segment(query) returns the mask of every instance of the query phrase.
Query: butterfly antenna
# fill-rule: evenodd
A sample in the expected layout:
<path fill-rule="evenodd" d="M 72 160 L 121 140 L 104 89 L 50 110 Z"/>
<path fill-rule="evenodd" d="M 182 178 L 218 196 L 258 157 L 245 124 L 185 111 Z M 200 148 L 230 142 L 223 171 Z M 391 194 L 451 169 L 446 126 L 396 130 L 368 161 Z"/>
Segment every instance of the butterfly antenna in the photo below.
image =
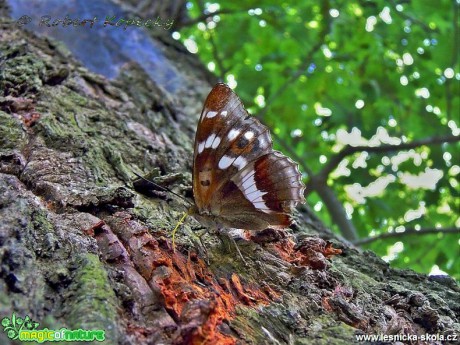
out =
<path fill-rule="evenodd" d="M 184 212 L 183 215 L 179 221 L 176 225 L 172 232 L 172 242 L 173 252 L 175 252 L 175 235 L 180 225 L 184 223 L 185 218 L 187 217 L 189 213 L 188 212 Z"/>
<path fill-rule="evenodd" d="M 137 177 L 153 185 L 162 190 L 170 193 L 176 196 L 182 200 L 186 202 L 190 205 L 193 206 L 193 203 L 192 203 L 188 200 L 179 194 L 166 187 L 160 185 L 152 181 L 147 179 L 140 175 L 135 172 L 133 172 Z"/>

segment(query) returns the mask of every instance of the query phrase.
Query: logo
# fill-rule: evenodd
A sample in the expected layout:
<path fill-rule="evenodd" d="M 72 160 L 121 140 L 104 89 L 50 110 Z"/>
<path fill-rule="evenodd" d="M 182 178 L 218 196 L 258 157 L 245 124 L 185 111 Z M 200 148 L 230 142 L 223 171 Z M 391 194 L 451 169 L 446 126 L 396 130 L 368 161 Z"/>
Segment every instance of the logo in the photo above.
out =
<path fill-rule="evenodd" d="M 19 340 L 25 342 L 36 342 L 40 343 L 58 341 L 84 341 L 88 342 L 93 341 L 105 341 L 105 330 L 86 330 L 80 329 L 72 330 L 64 328 L 57 330 L 52 330 L 47 328 L 41 329 L 36 329 L 39 327 L 39 323 L 31 319 L 28 315 L 23 318 L 16 316 L 14 312 L 11 317 L 4 317 L 1 321 L 1 325 L 3 326 L 3 330 L 11 340 Z"/>

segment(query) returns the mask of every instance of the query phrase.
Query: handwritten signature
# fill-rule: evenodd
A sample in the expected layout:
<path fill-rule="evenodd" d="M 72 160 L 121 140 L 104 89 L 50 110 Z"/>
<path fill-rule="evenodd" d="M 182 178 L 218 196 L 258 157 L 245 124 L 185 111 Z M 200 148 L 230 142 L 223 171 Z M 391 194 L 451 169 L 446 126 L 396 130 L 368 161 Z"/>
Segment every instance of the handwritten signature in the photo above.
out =
<path fill-rule="evenodd" d="M 162 19 L 159 15 L 155 20 L 151 19 L 129 18 L 119 18 L 115 16 L 106 16 L 104 22 L 101 21 L 104 27 L 122 27 L 125 31 L 129 26 L 144 27 L 149 29 L 157 27 L 163 27 L 164 30 L 170 30 L 174 23 L 174 19 Z M 43 27 L 55 27 L 59 26 L 66 27 L 73 27 L 84 26 L 88 25 L 91 29 L 100 20 L 95 16 L 91 19 L 79 19 L 81 18 L 72 19 L 68 14 L 63 18 L 57 18 L 53 19 L 50 15 L 45 15 L 40 17 L 38 26 Z M 33 18 L 28 15 L 22 15 L 16 22 L 19 28 L 32 22 Z"/>

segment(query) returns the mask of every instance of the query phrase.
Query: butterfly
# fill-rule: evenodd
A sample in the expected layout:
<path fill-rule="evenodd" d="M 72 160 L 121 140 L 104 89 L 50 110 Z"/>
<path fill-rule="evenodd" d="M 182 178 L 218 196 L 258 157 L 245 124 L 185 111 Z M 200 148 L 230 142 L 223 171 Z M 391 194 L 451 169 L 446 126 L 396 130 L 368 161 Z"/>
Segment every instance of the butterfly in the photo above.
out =
<path fill-rule="evenodd" d="M 233 228 L 249 230 L 283 229 L 289 226 L 292 221 L 290 214 L 296 205 L 305 202 L 304 193 L 305 186 L 302 181 L 298 166 L 295 162 L 278 151 L 273 150 L 273 145 L 268 128 L 246 111 L 241 100 L 227 84 L 219 83 L 210 92 L 205 102 L 197 128 L 194 145 L 193 168 L 193 184 L 194 204 L 187 212 L 203 225 L 216 228 Z"/>

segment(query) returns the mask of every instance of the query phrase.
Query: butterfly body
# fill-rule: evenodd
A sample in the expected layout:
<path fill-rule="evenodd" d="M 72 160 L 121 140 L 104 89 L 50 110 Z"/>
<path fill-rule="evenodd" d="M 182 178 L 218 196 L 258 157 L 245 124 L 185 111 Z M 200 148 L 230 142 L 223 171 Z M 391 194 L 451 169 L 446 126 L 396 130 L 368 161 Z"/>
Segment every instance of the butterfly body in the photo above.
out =
<path fill-rule="evenodd" d="M 189 211 L 201 224 L 219 228 L 223 227 L 253 230 L 261 230 L 269 227 L 277 229 L 285 228 L 291 224 L 290 214 L 293 207 L 304 202 L 304 187 L 297 164 L 289 158 L 272 148 L 272 142 L 268 128 L 248 114 L 238 96 L 225 84 L 217 84 L 212 90 L 206 100 L 199 122 L 195 139 L 193 173 L 193 189 L 195 204 Z"/>

